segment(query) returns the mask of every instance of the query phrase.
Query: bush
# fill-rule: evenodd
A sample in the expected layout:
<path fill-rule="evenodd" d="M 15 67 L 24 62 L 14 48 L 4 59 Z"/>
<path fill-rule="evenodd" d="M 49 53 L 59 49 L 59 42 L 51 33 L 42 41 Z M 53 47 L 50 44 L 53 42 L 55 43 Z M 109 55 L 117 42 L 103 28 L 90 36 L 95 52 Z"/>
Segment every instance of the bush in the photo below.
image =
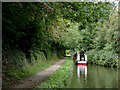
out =
<path fill-rule="evenodd" d="M 93 51 L 89 51 L 87 52 L 88 56 L 88 61 L 90 61 L 92 63 L 101 65 L 111 67 L 117 67 L 118 66 L 117 55 L 118 54 L 116 54 L 112 51 L 108 51 L 102 50 L 98 51 L 92 50 Z"/>

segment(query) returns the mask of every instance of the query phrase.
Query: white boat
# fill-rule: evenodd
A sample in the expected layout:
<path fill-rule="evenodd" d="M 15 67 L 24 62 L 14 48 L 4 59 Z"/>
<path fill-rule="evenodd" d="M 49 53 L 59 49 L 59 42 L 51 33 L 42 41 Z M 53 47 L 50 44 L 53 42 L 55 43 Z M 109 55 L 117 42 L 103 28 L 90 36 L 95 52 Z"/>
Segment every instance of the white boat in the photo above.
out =
<path fill-rule="evenodd" d="M 82 65 L 87 66 L 88 62 L 87 59 L 87 55 L 83 54 L 85 55 L 85 61 L 80 61 L 80 54 L 77 54 L 77 59 L 74 61 L 76 61 L 76 65 Z"/>
<path fill-rule="evenodd" d="M 82 65 L 87 66 L 87 61 L 77 61 L 77 65 Z"/>

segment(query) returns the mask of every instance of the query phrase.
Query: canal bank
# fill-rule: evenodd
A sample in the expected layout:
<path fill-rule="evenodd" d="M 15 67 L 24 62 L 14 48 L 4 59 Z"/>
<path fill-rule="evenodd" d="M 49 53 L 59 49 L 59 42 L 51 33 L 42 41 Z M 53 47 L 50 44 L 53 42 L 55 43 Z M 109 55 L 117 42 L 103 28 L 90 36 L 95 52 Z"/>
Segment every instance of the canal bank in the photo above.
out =
<path fill-rule="evenodd" d="M 38 86 L 35 88 L 66 88 L 67 84 L 70 83 L 71 83 L 71 79 L 73 72 L 72 74 L 73 68 L 73 62 L 72 57 L 68 57 L 60 68 L 59 70 L 58 70 L 52 75 L 47 79 L 49 80 L 46 80 Z"/>
<path fill-rule="evenodd" d="M 67 57 L 64 57 L 64 58 L 60 60 L 55 63 L 53 64 L 55 65 L 53 65 L 48 68 L 41 71 L 36 74 L 21 80 L 20 80 L 15 84 L 10 86 L 10 88 L 34 88 L 35 87 L 44 80 L 45 80 L 51 75 L 58 69 L 59 69 L 62 64 L 63 64 Z"/>
<path fill-rule="evenodd" d="M 82 72 L 76 69 L 79 69 L 76 67 L 79 67 L 75 65 L 73 60 L 71 59 L 73 58 L 68 58 L 64 63 L 59 70 L 57 70 L 54 74 L 50 76 L 48 80 L 47 80 L 42 83 L 37 87 L 35 88 L 118 88 L 118 69 L 116 68 L 109 67 L 105 67 L 97 65 L 92 64 L 88 64 L 87 69 L 87 76 L 85 80 L 85 76 L 84 72 L 83 74 L 77 72 Z"/>

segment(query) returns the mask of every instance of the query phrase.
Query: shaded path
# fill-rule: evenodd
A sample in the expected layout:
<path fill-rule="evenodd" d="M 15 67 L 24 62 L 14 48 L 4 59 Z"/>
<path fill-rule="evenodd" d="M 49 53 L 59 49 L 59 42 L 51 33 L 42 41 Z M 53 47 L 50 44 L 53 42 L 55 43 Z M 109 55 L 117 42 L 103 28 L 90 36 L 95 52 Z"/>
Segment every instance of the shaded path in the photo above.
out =
<path fill-rule="evenodd" d="M 33 88 L 40 84 L 42 81 L 46 79 L 51 75 L 58 69 L 60 68 L 60 67 L 64 62 L 67 57 L 65 57 L 65 58 L 60 60 L 53 65 L 48 68 L 41 71 L 36 74 L 29 77 L 25 79 L 19 81 L 19 82 L 9 88 Z"/>

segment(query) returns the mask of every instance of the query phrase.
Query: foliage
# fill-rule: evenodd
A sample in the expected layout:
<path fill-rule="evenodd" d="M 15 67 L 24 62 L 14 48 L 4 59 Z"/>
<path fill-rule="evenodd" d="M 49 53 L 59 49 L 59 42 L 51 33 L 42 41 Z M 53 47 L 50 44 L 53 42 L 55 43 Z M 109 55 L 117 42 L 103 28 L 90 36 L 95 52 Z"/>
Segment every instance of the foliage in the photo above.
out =
<path fill-rule="evenodd" d="M 68 83 L 69 77 L 70 77 L 72 72 L 71 72 L 73 68 L 73 66 L 72 68 L 73 62 L 70 58 L 72 57 L 68 58 L 60 68 L 60 69 L 55 72 L 54 74 L 49 77 L 49 79 L 42 83 L 37 87 L 35 88 L 65 88 L 67 85 L 67 81 Z"/>
<path fill-rule="evenodd" d="M 25 53 L 24 53 L 19 50 L 15 51 L 17 50 L 8 50 L 7 52 L 3 52 L 5 56 L 2 58 L 6 61 L 3 62 L 4 64 L 2 68 L 3 69 L 2 71 L 3 83 L 3 87 L 7 87 L 12 84 L 13 84 L 19 79 L 21 79 L 32 75 L 40 71 L 41 70 L 42 70 L 49 67 L 55 62 L 59 59 L 56 55 L 56 53 L 53 53 L 49 59 L 47 61 L 46 59 L 43 53 L 44 52 L 40 52 L 38 53 L 34 52 L 35 56 L 33 54 L 32 58 L 32 62 L 30 63 L 26 60 L 25 55 Z M 15 52 L 17 53 L 14 53 Z"/>
<path fill-rule="evenodd" d="M 3 42 L 2 40 L 3 46 L 3 65 L 4 71 L 7 70 L 14 70 L 14 68 L 21 68 L 22 71 L 22 67 L 26 65 L 26 62 L 30 64 L 34 65 L 38 62 L 42 62 L 47 61 L 54 60 L 55 56 L 57 58 L 62 58 L 65 54 L 65 50 L 76 49 L 80 49 L 82 48 L 86 50 L 84 51 L 89 51 L 93 49 L 98 50 L 101 51 L 100 54 L 99 54 L 95 57 L 93 58 L 101 57 L 101 61 L 103 57 L 99 55 L 103 55 L 104 54 L 101 54 L 102 50 L 108 51 L 112 50 L 112 55 L 113 53 L 116 57 L 117 49 L 118 49 L 117 44 L 118 46 L 117 39 L 117 25 L 116 21 L 117 17 L 114 21 L 112 17 L 116 17 L 114 13 L 112 15 L 113 6 L 115 6 L 110 3 L 106 2 L 100 2 L 96 3 L 92 2 L 38 2 L 40 3 L 30 2 L 25 3 L 21 2 L 11 2 L 6 3 L 2 3 L 2 25 L 3 32 L 2 36 Z M 2 73 L 5 75 L 12 72 L 7 71 Z M 11 74 L 9 75 L 12 75 L 7 77 L 9 77 L 16 76 Z M 107 58 L 108 62 L 109 62 L 110 58 Z M 95 61 L 97 60 L 95 59 L 91 59 Z M 108 15 L 111 14 L 111 17 Z M 108 29 L 106 32 L 106 28 Z M 105 56 L 108 57 L 108 55 Z M 113 56 L 112 59 L 114 58 Z"/>
<path fill-rule="evenodd" d="M 36 53 L 40 54 L 39 53 L 39 51 L 43 52 L 46 59 L 50 58 L 52 54 L 52 52 L 56 52 L 58 57 L 61 57 L 65 55 L 65 49 L 84 48 L 86 51 L 92 49 L 93 42 L 90 38 L 94 38 L 92 33 L 91 33 L 94 28 L 96 21 L 103 22 L 103 19 L 107 20 L 109 18 L 105 17 L 109 15 L 110 8 L 112 8 L 111 4 L 109 3 L 101 3 L 101 2 L 96 4 L 93 2 L 87 3 L 89 2 L 75 2 L 53 3 L 47 2 L 31 3 L 33 2 L 25 3 L 19 2 L 15 2 L 13 3 L 3 3 L 3 10 L 2 16 L 3 16 L 2 20 L 3 24 L 3 48 L 4 52 L 8 49 L 10 50 L 11 48 L 15 49 L 20 50 L 24 52 L 24 56 L 30 63 L 36 60 L 37 58 Z M 18 57 L 18 59 L 13 59 L 13 63 L 17 63 L 21 62 L 23 60 L 21 56 L 21 61 Z M 3 59 L 3 63 L 4 63 L 5 59 L 4 57 Z M 8 62 L 12 63 L 10 59 Z M 108 8 L 105 8 L 107 4 Z M 3 52 L 3 57 L 5 56 Z M 18 52 L 14 52 L 12 53 L 16 53 Z M 18 64 L 15 64 L 12 66 L 16 65 Z"/>
<path fill-rule="evenodd" d="M 7 47 L 7 43 L 10 46 L 14 46 L 15 48 L 23 50 L 26 54 L 27 57 L 31 57 L 30 56 L 29 50 L 33 50 L 37 48 L 46 52 L 46 49 L 53 49 L 53 47 L 58 46 L 60 51 L 63 47 L 63 49 L 70 48 L 78 47 L 79 42 L 78 42 L 81 37 L 79 34 L 78 30 L 87 29 L 91 32 L 92 28 L 94 27 L 93 23 L 95 23 L 99 21 L 103 22 L 103 19 L 108 19 L 109 12 L 111 7 L 110 3 L 101 3 L 96 4 L 93 2 L 69 2 L 59 3 L 42 2 L 38 3 L 3 3 L 3 42 L 4 46 L 3 48 Z M 89 38 L 88 36 L 86 40 Z M 107 4 L 107 9 L 106 7 Z"/>
<path fill-rule="evenodd" d="M 116 56 L 117 58 L 117 54 L 113 53 L 113 51 L 104 51 L 106 50 L 96 51 L 94 51 L 96 50 L 87 52 L 88 54 L 88 58 L 90 63 L 94 63 L 94 64 L 106 66 L 111 67 L 109 66 L 113 67 L 117 67 L 118 66 L 118 62 Z"/>
<path fill-rule="evenodd" d="M 88 53 L 88 55 L 90 62 L 91 62 L 102 65 L 107 66 L 112 66 L 117 67 L 118 65 L 117 57 L 118 55 L 118 28 L 117 30 L 118 26 L 118 21 L 117 23 L 118 15 L 116 10 L 114 13 L 113 13 L 109 16 L 109 20 L 108 21 L 104 21 L 103 25 L 101 22 L 96 23 L 99 25 L 97 25 L 95 30 L 97 30 L 97 32 L 95 34 L 96 37 L 93 39 L 92 39 L 94 43 L 93 42 L 94 49 L 90 51 L 86 52 Z"/>

